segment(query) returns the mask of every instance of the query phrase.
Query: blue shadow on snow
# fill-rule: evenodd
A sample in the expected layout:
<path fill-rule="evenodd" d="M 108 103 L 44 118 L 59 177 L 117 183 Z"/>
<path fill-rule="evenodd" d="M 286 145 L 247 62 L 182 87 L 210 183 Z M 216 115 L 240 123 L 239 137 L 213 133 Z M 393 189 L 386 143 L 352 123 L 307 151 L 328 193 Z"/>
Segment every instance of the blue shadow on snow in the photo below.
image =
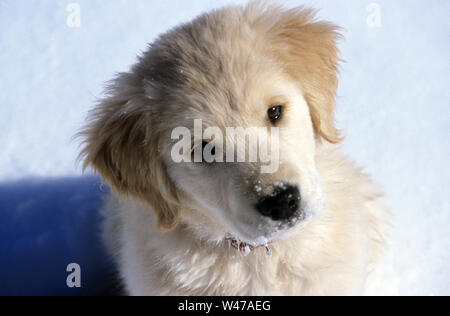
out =
<path fill-rule="evenodd" d="M 99 213 L 104 196 L 109 193 L 109 189 L 101 186 L 100 179 L 93 177 L 81 177 L 79 178 L 49 179 L 30 179 L 0 184 L 0 295 L 62 295 L 66 296 L 83 295 L 114 295 L 113 289 L 117 282 L 113 280 L 113 267 L 101 243 L 100 232 L 101 217 Z M 68 273 L 66 269 L 69 263 L 78 263 L 81 267 L 81 288 L 68 288 L 66 284 Z"/>

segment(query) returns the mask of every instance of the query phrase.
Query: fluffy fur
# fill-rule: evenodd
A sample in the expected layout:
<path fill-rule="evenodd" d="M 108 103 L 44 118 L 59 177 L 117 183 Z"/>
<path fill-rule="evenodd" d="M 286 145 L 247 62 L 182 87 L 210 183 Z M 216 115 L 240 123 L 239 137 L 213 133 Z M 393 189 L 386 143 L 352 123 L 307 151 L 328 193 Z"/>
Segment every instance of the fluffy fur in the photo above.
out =
<path fill-rule="evenodd" d="M 103 208 L 106 218 L 104 232 L 108 247 L 116 259 L 126 289 L 130 295 L 342 295 L 361 294 L 368 274 L 377 261 L 384 243 L 388 212 L 381 202 L 382 194 L 362 172 L 340 154 L 338 144 L 342 139 L 334 123 L 334 114 L 339 56 L 336 42 L 339 38 L 338 28 L 330 23 L 316 21 L 312 10 L 301 8 L 288 9 L 254 2 L 244 7 L 229 7 L 208 13 L 159 37 L 142 56 L 130 72 L 119 74 L 109 87 L 108 94 L 91 113 L 89 125 L 83 130 L 84 148 L 81 155 L 86 166 L 92 166 L 115 190 Z M 280 126 L 281 157 L 282 163 L 277 173 L 264 175 L 257 172 L 259 163 L 221 164 L 206 167 L 188 163 L 175 164 L 170 158 L 172 128 L 180 126 L 192 127 L 193 119 L 202 118 L 205 124 L 224 130 L 227 126 L 268 126 L 266 115 L 268 107 L 282 103 L 287 108 Z M 257 214 L 253 206 L 261 194 L 271 194 L 277 181 L 300 187 L 303 209 L 309 216 L 307 221 L 283 227 Z M 271 257 L 263 249 L 257 249 L 246 256 L 225 242 L 228 235 L 248 243 L 255 243 L 261 236 L 273 241 Z"/>

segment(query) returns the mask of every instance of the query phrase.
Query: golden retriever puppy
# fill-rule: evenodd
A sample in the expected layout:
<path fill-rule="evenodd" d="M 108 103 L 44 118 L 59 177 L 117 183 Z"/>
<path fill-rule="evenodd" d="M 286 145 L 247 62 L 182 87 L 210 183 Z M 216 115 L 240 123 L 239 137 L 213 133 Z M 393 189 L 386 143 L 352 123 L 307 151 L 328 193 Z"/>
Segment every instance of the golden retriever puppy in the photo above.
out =
<path fill-rule="evenodd" d="M 366 175 L 340 154 L 338 144 L 342 140 L 334 122 L 335 99 L 339 58 L 336 42 L 340 37 L 337 26 L 314 19 L 314 11 L 300 7 L 291 9 L 253 2 L 245 6 L 233 6 L 207 13 L 160 36 L 139 59 L 130 72 L 119 74 L 110 84 L 107 95 L 90 114 L 89 123 L 82 132 L 84 147 L 81 154 L 86 166 L 92 166 L 114 190 L 104 207 L 105 221 L 104 234 L 107 245 L 117 262 L 120 275 L 129 295 L 362 295 L 366 281 L 384 246 L 388 212 L 381 202 L 382 194 Z M 229 133 L 232 126 L 247 131 L 254 127 L 254 134 L 266 141 L 267 153 L 272 159 L 270 168 L 266 160 L 236 159 L 232 148 L 253 133 L 234 137 Z M 190 159 L 197 152 L 213 154 L 214 161 Z M 246 156 L 255 148 L 245 143 L 237 152 Z"/>

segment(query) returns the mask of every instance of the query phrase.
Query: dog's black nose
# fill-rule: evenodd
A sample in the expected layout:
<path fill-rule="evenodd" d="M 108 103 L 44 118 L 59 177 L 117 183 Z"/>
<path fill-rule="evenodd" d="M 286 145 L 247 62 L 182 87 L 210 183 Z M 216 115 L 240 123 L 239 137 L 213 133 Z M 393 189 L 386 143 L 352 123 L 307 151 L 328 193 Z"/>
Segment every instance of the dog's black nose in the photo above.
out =
<path fill-rule="evenodd" d="M 264 197 L 260 200 L 256 206 L 257 210 L 263 215 L 271 218 L 276 221 L 287 220 L 291 219 L 295 213 L 299 210 L 300 206 L 301 199 L 299 189 L 293 186 L 288 186 L 281 189 L 277 189 L 271 196 Z"/>

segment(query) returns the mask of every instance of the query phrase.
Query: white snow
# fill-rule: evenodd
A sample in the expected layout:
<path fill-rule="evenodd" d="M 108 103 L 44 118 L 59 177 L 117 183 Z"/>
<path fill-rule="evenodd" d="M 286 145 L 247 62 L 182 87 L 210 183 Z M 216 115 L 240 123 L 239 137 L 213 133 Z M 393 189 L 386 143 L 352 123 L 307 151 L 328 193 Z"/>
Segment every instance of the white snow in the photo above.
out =
<path fill-rule="evenodd" d="M 262 236 L 259 237 L 254 240 L 253 239 L 253 244 L 256 248 L 257 247 L 261 245 L 265 245 L 269 243 L 269 241 L 266 237 Z"/>
<path fill-rule="evenodd" d="M 447 264 L 450 260 L 450 204 L 449 131 L 450 121 L 449 108 L 449 23 L 450 2 L 446 0 L 421 1 L 417 0 L 398 1 L 385 0 L 376 2 L 381 10 L 380 27 L 372 27 L 366 22 L 371 13 L 366 10 L 372 1 L 356 0 L 329 0 L 305 1 L 284 1 L 287 5 L 309 4 L 322 9 L 319 15 L 344 27 L 346 40 L 341 43 L 343 57 L 347 62 L 343 64 L 338 103 L 338 121 L 347 136 L 344 151 L 366 169 L 388 194 L 388 200 L 396 217 L 392 246 L 379 276 L 369 290 L 370 294 L 450 295 L 450 273 Z M 194 0 L 140 0 L 118 1 L 86 0 L 60 1 L 0 0 L 0 85 L 2 92 L 0 99 L 0 182 L 8 182 L 19 178 L 38 177 L 49 178 L 80 174 L 80 168 L 75 165 L 79 143 L 70 139 L 82 125 L 85 115 L 101 92 L 103 83 L 111 78 L 115 72 L 127 70 L 139 52 L 161 32 L 193 17 L 205 10 L 229 3 L 240 3 L 244 1 Z M 72 29 L 65 23 L 69 14 L 66 9 L 70 1 L 79 4 L 81 11 L 81 27 Z"/>

